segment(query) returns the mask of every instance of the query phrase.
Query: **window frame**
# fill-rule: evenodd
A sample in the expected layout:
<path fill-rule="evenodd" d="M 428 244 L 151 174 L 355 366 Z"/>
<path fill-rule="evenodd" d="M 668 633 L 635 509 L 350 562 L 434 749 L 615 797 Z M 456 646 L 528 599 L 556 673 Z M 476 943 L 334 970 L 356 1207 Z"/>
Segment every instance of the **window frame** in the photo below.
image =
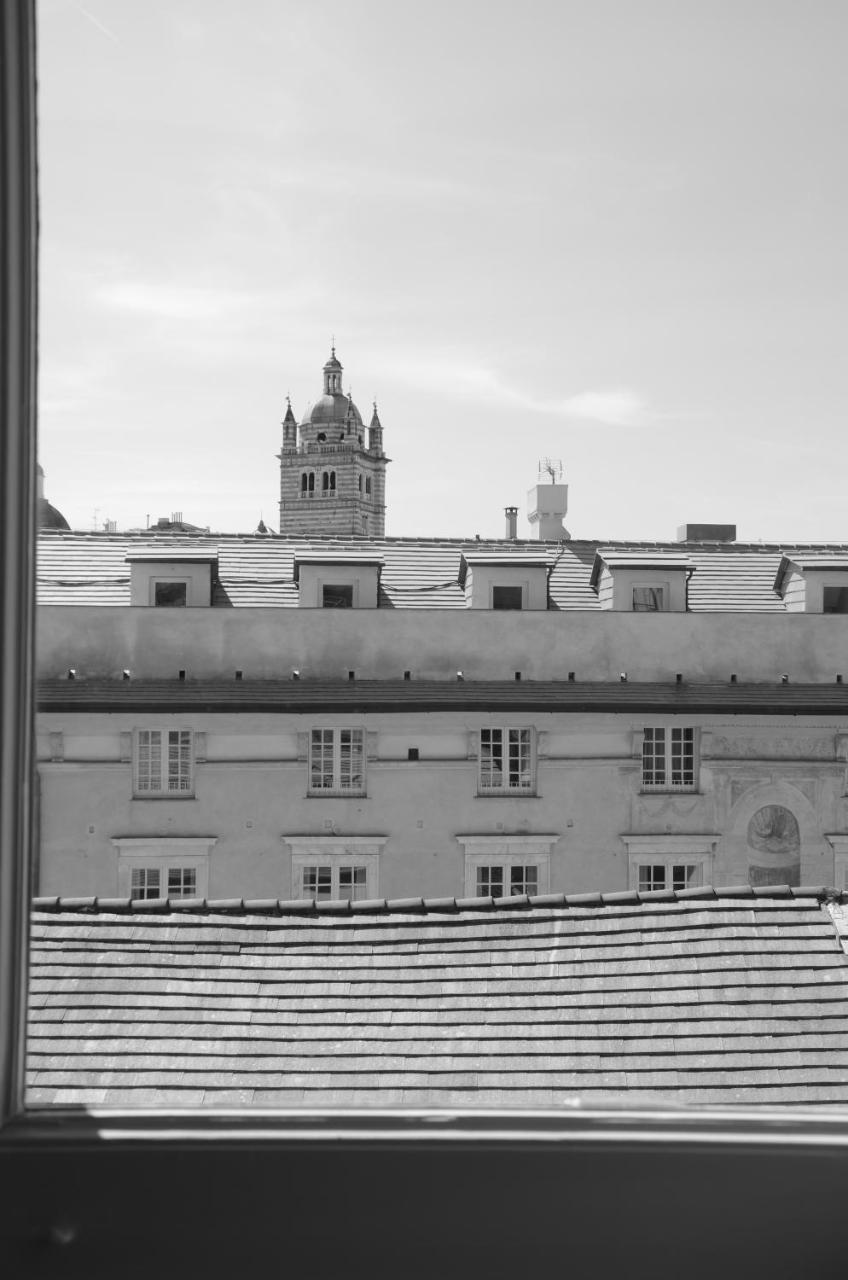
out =
<path fill-rule="evenodd" d="M 182 800 L 195 798 L 196 778 L 196 759 L 195 736 L 193 730 L 184 726 L 137 726 L 133 731 L 132 771 L 134 800 Z M 142 787 L 140 782 L 142 747 L 141 736 L 150 734 L 167 735 L 169 740 L 171 734 L 188 735 L 188 786 L 170 789 L 170 741 L 159 743 L 159 780 L 163 785 L 158 789 Z M 177 779 L 180 775 L 182 743 L 178 743 L 178 762 Z"/>
<path fill-rule="evenodd" d="M 478 756 L 477 779 L 477 797 L 505 796 L 510 797 L 534 797 L 536 793 L 536 735 L 533 726 L 496 724 L 480 726 L 477 735 L 477 752 Z M 510 744 L 508 740 L 511 733 L 528 733 L 528 774 L 529 780 L 527 785 L 510 785 L 508 781 L 499 785 L 484 783 L 484 748 L 483 735 L 487 733 L 497 733 L 508 735 L 505 743 L 502 736 L 500 747 L 502 761 L 506 759 L 508 765 L 500 770 L 502 776 L 509 777 L 510 772 L 508 752 Z"/>
<path fill-rule="evenodd" d="M 698 727 L 691 725 L 652 724 L 644 727 L 640 732 L 641 745 L 639 751 L 640 773 L 640 792 L 646 795 L 655 794 L 697 794 L 700 790 L 700 748 Z M 692 782 L 675 783 L 670 780 L 674 772 L 674 737 L 676 733 L 684 734 L 691 733 Z M 661 732 L 664 736 L 662 759 L 665 778 L 662 782 L 646 781 L 647 748 L 650 742 L 656 742 L 651 736 Z M 679 772 L 686 773 L 685 755 L 682 757 L 684 762 Z M 659 757 L 656 751 L 651 754 L 655 762 Z"/>
<path fill-rule="evenodd" d="M 367 750 L 367 736 L 365 728 L 361 726 L 312 726 L 307 732 L 307 797 L 316 798 L 341 798 L 366 796 L 367 792 L 366 760 Z M 358 786 L 343 786 L 340 781 L 342 776 L 342 735 L 347 733 L 359 735 L 360 751 L 360 782 Z M 315 734 L 333 734 L 331 745 L 331 775 L 333 780 L 330 785 L 314 785 L 314 766 Z M 321 749 L 325 749 L 322 742 Z"/>
<path fill-rule="evenodd" d="M 551 862 L 552 852 L 560 837 L 555 833 L 546 834 L 506 833 L 502 835 L 474 834 L 464 834 L 455 836 L 464 853 L 463 885 L 465 896 L 472 899 L 480 896 L 477 891 L 477 872 L 480 867 L 536 866 L 538 873 L 538 886 L 536 892 L 541 895 L 550 892 Z"/>
<path fill-rule="evenodd" d="M 639 892 L 639 868 L 648 865 L 663 865 L 671 867 L 677 864 L 698 866 L 698 878 L 686 887 L 695 888 L 714 884 L 715 856 L 721 837 L 718 833 L 706 833 L 702 835 L 663 833 L 627 833 L 620 837 L 627 851 L 627 888 Z M 666 875 L 666 888 L 670 887 Z"/>
<path fill-rule="evenodd" d="M 293 883 L 293 888 L 296 895 L 305 899 L 312 898 L 319 902 L 328 901 L 360 901 L 376 896 L 376 888 L 373 884 L 376 874 L 375 855 L 328 855 L 316 854 L 316 861 L 308 861 L 301 855 L 293 855 L 293 882 L 297 871 L 297 883 Z M 308 891 L 305 881 L 307 871 L 314 869 L 319 873 L 325 870 L 329 872 L 330 884 L 329 894 L 320 894 Z M 361 894 L 347 894 L 342 892 L 342 875 L 349 873 L 354 874 L 359 871 L 364 872 L 364 881 Z"/>
<path fill-rule="evenodd" d="M 689 859 L 684 855 L 650 856 L 634 859 L 631 873 L 636 882 L 634 886 L 639 892 L 662 891 L 670 890 L 679 891 L 689 888 L 700 887 L 703 883 L 704 859 Z M 649 869 L 652 873 L 660 869 L 663 873 L 663 883 L 659 885 L 642 886 L 642 872 Z M 691 868 L 692 874 L 691 878 L 687 877 L 685 883 L 674 885 L 674 871 L 676 867 Z"/>

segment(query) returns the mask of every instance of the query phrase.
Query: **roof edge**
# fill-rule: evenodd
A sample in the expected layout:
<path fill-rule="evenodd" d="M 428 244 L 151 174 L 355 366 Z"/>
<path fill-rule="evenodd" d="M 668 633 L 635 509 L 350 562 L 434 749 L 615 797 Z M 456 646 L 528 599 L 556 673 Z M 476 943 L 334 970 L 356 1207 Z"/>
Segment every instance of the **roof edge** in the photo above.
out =
<path fill-rule="evenodd" d="M 848 903 L 848 892 L 824 886 L 803 886 L 775 885 L 754 887 L 745 884 L 733 886 L 700 886 L 686 890 L 626 891 L 569 894 L 551 893 L 535 896 L 456 898 L 447 897 L 431 898 L 373 899 L 354 902 L 343 900 L 289 899 L 198 898 L 133 900 L 127 897 L 97 897 L 39 896 L 32 899 L 32 910 L 45 913 L 127 914 L 136 916 L 170 914 L 176 916 L 212 914 L 333 917 L 370 915 L 459 914 L 471 911 L 499 914 L 506 910 L 546 910 L 563 907 L 580 909 L 679 903 L 697 908 L 698 902 L 723 900 L 774 901 L 806 899 L 821 903 Z"/>

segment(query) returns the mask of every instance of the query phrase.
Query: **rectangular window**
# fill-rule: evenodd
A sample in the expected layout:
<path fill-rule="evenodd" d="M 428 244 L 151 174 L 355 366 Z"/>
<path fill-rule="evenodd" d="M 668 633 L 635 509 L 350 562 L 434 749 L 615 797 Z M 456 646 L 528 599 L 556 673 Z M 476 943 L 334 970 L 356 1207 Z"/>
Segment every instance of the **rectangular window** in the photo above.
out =
<path fill-rule="evenodd" d="M 310 736 L 309 789 L 311 793 L 364 794 L 364 731 L 360 729 L 329 729 L 313 729 Z"/>
<path fill-rule="evenodd" d="M 175 867 L 169 867 L 167 871 L 168 898 L 193 897 L 197 895 L 197 877 L 195 868 Z"/>
<path fill-rule="evenodd" d="M 694 790 L 696 785 L 695 760 L 695 732 L 693 728 L 646 728 L 644 732 L 642 754 L 642 785 L 644 789 L 669 791 Z"/>
<path fill-rule="evenodd" d="M 485 728 L 480 730 L 480 792 L 485 793 L 531 793 L 533 788 L 531 729 Z"/>
<path fill-rule="evenodd" d="M 311 865 L 302 867 L 302 897 L 327 898 L 332 898 L 332 866 Z"/>
<path fill-rule="evenodd" d="M 476 869 L 476 896 L 490 896 L 494 898 L 539 893 L 539 869 L 537 865 L 516 863 L 503 865 L 478 865 Z"/>
<path fill-rule="evenodd" d="M 137 796 L 190 796 L 193 787 L 192 768 L 192 734 L 190 730 L 138 730 L 136 735 L 135 792 Z"/>
<path fill-rule="evenodd" d="M 641 892 L 657 891 L 669 888 L 677 892 L 700 883 L 702 867 L 700 863 L 695 864 L 670 862 L 643 864 L 638 864 L 638 887 Z"/>
<path fill-rule="evenodd" d="M 368 868 L 364 865 L 339 865 L 332 863 L 325 865 L 304 865 L 301 869 L 301 896 L 305 898 L 345 900 L 349 901 L 365 899 L 368 895 Z"/>
<path fill-rule="evenodd" d="M 665 595 L 665 589 L 661 587 L 634 586 L 632 590 L 632 612 L 657 612 L 666 610 Z"/>
<path fill-rule="evenodd" d="M 492 608 L 498 610 L 522 610 L 522 586 L 499 586 L 495 585 L 492 589 Z"/>
<path fill-rule="evenodd" d="M 132 869 L 131 876 L 131 898 L 135 900 L 156 899 L 160 898 L 160 868 L 137 867 Z"/>
<path fill-rule="evenodd" d="M 175 581 L 157 581 L 154 585 L 154 605 L 160 607 L 185 607 L 187 603 L 187 583 Z"/>
<path fill-rule="evenodd" d="M 823 613 L 831 613 L 848 614 L 848 586 L 824 586 L 823 591 Z"/>
<path fill-rule="evenodd" d="M 364 899 L 367 895 L 367 870 L 365 866 L 348 866 L 339 868 L 339 899 L 354 900 Z"/>
<path fill-rule="evenodd" d="M 353 585 L 322 585 L 322 608 L 353 608 Z"/>

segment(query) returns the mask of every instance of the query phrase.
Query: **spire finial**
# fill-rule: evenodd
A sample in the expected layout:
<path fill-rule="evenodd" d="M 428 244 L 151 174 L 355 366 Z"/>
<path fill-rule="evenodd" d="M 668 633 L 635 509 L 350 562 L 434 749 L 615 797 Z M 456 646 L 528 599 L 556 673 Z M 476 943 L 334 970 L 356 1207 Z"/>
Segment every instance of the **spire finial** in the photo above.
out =
<path fill-rule="evenodd" d="M 331 354 L 332 358 L 335 358 L 335 342 L 334 333 L 331 336 Z"/>

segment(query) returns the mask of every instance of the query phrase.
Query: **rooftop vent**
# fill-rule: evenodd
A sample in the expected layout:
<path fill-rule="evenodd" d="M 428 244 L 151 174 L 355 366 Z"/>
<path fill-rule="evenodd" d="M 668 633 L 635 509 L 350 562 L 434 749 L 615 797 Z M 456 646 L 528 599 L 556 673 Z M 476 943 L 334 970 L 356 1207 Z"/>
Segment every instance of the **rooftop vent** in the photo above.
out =
<path fill-rule="evenodd" d="M 682 542 L 703 541 L 734 542 L 736 538 L 736 524 L 693 524 L 680 525 L 677 532 L 677 541 Z"/>

